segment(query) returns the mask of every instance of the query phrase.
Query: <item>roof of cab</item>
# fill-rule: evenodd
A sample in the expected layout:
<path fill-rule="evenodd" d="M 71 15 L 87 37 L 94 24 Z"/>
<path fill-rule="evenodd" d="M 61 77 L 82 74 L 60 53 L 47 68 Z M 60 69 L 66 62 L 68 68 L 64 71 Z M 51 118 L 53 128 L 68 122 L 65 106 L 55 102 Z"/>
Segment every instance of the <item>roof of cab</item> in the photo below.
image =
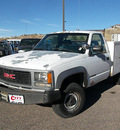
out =
<path fill-rule="evenodd" d="M 101 32 L 95 31 L 62 31 L 58 32 L 53 32 L 49 34 L 57 34 L 60 33 L 58 34 L 63 33 L 87 33 L 87 34 L 100 33 L 101 35 Z"/>

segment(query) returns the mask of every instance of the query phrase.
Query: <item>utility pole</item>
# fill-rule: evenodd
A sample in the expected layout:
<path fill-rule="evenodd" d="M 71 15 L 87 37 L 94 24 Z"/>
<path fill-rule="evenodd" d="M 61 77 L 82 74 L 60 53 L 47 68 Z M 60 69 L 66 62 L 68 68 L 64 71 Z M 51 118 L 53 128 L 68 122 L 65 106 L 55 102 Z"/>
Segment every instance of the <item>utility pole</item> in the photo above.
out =
<path fill-rule="evenodd" d="M 63 31 L 65 31 L 65 7 L 64 0 L 63 1 Z"/>

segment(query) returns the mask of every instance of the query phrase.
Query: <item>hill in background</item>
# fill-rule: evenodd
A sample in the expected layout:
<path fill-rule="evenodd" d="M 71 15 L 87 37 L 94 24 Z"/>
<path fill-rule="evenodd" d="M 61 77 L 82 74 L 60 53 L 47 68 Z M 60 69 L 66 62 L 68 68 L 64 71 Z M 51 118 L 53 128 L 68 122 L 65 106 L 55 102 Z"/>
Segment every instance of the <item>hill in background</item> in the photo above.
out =
<path fill-rule="evenodd" d="M 25 35 L 18 36 L 8 37 L 4 38 L 0 38 L 0 42 L 1 40 L 12 39 L 17 39 L 30 38 L 38 38 L 42 39 L 45 35 L 39 34 L 23 34 Z"/>

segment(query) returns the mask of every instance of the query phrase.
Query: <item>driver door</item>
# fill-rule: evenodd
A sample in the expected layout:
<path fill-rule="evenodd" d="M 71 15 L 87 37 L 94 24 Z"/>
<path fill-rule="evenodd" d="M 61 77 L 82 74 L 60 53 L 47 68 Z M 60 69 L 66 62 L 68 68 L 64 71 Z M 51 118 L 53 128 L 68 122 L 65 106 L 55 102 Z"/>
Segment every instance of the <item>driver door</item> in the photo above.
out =
<path fill-rule="evenodd" d="M 92 38 L 89 52 L 90 52 L 89 56 L 88 65 L 88 71 L 90 79 L 89 85 L 91 86 L 105 79 L 109 76 L 110 72 L 110 60 L 108 54 L 107 52 L 106 54 L 106 50 L 105 46 L 104 41 L 101 34 L 93 34 Z M 96 51 L 92 49 L 96 46 L 101 46 L 102 50 L 100 51 Z"/>

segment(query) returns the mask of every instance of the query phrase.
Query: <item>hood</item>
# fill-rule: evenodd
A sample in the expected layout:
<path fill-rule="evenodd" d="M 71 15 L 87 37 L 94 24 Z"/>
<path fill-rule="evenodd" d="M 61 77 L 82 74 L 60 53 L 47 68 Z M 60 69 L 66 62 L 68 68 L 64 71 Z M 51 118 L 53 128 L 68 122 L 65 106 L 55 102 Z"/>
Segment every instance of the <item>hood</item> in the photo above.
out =
<path fill-rule="evenodd" d="M 63 52 L 53 51 L 31 51 L 22 53 L 14 54 L 0 58 L 0 67 L 1 65 L 5 66 L 21 68 L 34 69 L 47 70 L 47 68 L 54 64 L 54 65 L 60 63 L 58 62 L 67 61 L 65 60 L 70 59 L 79 55 L 81 54 L 77 53 Z"/>

